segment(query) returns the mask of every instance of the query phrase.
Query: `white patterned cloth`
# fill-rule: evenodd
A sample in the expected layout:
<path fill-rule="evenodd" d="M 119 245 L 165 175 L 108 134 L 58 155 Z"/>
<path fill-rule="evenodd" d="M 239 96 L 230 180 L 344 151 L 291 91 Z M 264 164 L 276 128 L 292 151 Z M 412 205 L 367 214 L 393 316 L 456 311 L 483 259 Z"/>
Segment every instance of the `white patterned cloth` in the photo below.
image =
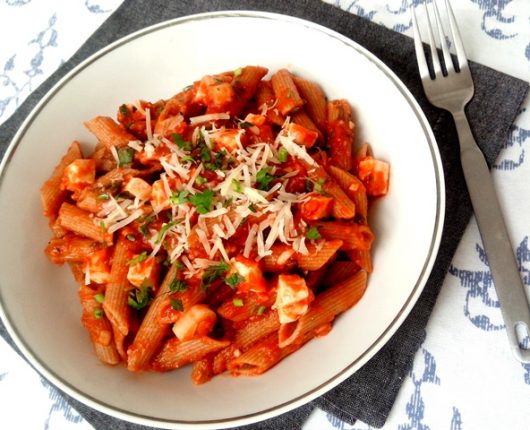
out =
<path fill-rule="evenodd" d="M 525 429 L 530 428 L 530 365 L 517 362 L 510 352 L 498 302 L 476 224 L 473 218 L 465 234 L 451 265 L 427 329 L 427 338 L 417 353 L 413 368 L 404 383 L 384 429 L 414 430 Z M 120 4 L 122 0 L 71 0 L 67 1 L 2 0 L 0 6 L 0 123 L 6 120 L 31 92 L 76 51 L 79 47 Z M 452 0 L 469 59 L 530 82 L 530 0 Z M 83 430 L 93 428 L 73 409 L 0 338 L 0 400 L 3 428 L 66 430 Z M 493 168 L 493 173 L 525 286 L 530 288 L 530 222 L 530 161 L 526 158 L 530 139 L 530 100 L 527 100 L 512 129 L 510 137 Z M 326 0 L 348 11 L 400 32 L 412 34 L 407 0 Z M 350 426 L 323 412 L 317 410 L 304 425 L 305 430 L 349 429 L 366 430 L 369 426 L 360 422 Z"/>

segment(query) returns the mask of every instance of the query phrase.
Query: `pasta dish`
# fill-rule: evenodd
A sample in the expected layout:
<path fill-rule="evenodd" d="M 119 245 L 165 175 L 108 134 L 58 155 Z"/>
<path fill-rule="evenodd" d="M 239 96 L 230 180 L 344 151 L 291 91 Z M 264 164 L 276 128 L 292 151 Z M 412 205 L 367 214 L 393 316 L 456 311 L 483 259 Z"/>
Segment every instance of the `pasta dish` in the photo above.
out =
<path fill-rule="evenodd" d="M 272 73 L 263 66 L 246 66 L 227 72 L 205 76 L 168 99 L 152 102 L 141 100 L 120 105 L 115 118 L 100 115 L 84 123 L 98 142 L 88 156 L 75 140 L 41 189 L 42 206 L 53 235 L 44 252 L 54 264 L 69 264 L 79 287 L 82 317 L 98 358 L 109 365 L 122 364 L 132 371 L 168 371 L 191 364 L 193 383 L 202 384 L 218 374 L 257 375 L 266 371 L 312 339 L 330 332 L 335 317 L 355 305 L 365 292 L 372 267 L 371 247 L 374 239 L 367 214 L 372 201 L 388 193 L 389 164 L 374 157 L 369 144 L 357 142 L 353 110 L 345 99 L 328 100 L 320 85 L 282 68 Z"/>

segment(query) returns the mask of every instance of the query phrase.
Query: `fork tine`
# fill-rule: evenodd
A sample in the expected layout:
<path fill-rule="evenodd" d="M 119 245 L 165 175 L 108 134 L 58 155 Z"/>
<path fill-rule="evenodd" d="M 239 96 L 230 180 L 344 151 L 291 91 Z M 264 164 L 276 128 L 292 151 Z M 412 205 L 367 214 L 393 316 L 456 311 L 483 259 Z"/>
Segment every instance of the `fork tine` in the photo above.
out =
<path fill-rule="evenodd" d="M 415 11 L 415 7 L 412 5 L 410 6 L 411 11 L 413 27 L 413 31 L 415 48 L 416 56 L 421 79 L 430 78 L 430 74 L 429 69 L 425 55 L 423 44 L 419 30 L 419 28 Z"/>
<path fill-rule="evenodd" d="M 438 54 L 437 47 L 432 27 L 430 16 L 427 5 L 427 2 L 424 2 L 425 13 L 427 20 L 427 25 L 429 41 L 431 55 L 434 73 L 436 78 L 441 76 L 442 70 Z"/>
<path fill-rule="evenodd" d="M 457 55 L 458 63 L 460 70 L 467 66 L 467 58 L 458 27 L 451 5 L 449 0 L 445 0 L 446 7 L 449 19 L 452 37 L 455 49 Z"/>
<path fill-rule="evenodd" d="M 450 52 L 448 46 L 446 36 L 442 24 L 436 2 L 436 0 L 432 0 L 433 7 L 436 24 L 438 28 L 439 37 L 442 50 L 444 63 L 446 68 L 447 72 L 450 73 L 454 72 L 454 68 Z"/>

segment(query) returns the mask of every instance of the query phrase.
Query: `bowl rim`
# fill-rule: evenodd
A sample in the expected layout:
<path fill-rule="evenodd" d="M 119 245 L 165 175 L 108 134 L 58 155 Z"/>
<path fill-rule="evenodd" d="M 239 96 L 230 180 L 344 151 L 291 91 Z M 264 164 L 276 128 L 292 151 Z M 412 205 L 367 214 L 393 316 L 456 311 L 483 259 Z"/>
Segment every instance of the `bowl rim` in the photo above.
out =
<path fill-rule="evenodd" d="M 10 337 L 25 359 L 37 372 L 65 393 L 80 402 L 99 411 L 120 419 L 134 423 L 171 429 L 223 428 L 254 423 L 282 414 L 305 404 L 327 392 L 345 380 L 358 370 L 378 352 L 398 329 L 413 308 L 425 286 L 436 259 L 442 236 L 445 211 L 445 189 L 444 174 L 439 150 L 432 129 L 421 108 L 409 90 L 391 69 L 366 48 L 334 30 L 308 20 L 274 12 L 238 10 L 204 12 L 166 20 L 133 32 L 109 44 L 89 56 L 69 71 L 53 85 L 33 108 L 22 123 L 8 146 L 0 163 L 0 189 L 10 161 L 28 129 L 44 107 L 67 83 L 90 65 L 117 48 L 145 35 L 170 27 L 195 21 L 223 18 L 245 18 L 273 20 L 300 25 L 341 42 L 359 53 L 379 69 L 399 91 L 414 113 L 428 144 L 433 165 L 437 191 L 436 202 L 436 214 L 430 246 L 421 270 L 413 289 L 401 308 L 380 336 L 356 359 L 332 377 L 307 392 L 276 406 L 236 417 L 204 420 L 178 421 L 138 414 L 109 405 L 88 395 L 78 388 L 74 387 L 37 359 L 30 345 L 26 344 L 23 337 L 12 323 L 2 298 L 2 289 L 0 285 L 0 316 Z"/>

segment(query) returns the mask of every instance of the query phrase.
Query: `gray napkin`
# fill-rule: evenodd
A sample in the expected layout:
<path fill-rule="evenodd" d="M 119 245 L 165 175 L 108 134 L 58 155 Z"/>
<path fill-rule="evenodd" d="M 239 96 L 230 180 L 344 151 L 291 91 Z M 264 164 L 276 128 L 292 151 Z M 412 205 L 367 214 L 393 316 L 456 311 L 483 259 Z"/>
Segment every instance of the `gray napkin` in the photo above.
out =
<path fill-rule="evenodd" d="M 200 12 L 222 10 L 263 10 L 287 14 L 310 20 L 335 30 L 363 45 L 388 65 L 406 85 L 421 105 L 434 131 L 441 153 L 446 180 L 446 215 L 442 241 L 437 259 L 426 286 L 415 307 L 397 332 L 375 357 L 345 382 L 311 403 L 276 418 L 242 428 L 288 430 L 300 428 L 316 405 L 352 425 L 358 419 L 375 427 L 381 427 L 387 418 L 402 383 L 412 364 L 415 353 L 425 338 L 425 327 L 454 253 L 472 213 L 471 206 L 460 165 L 455 127 L 449 115 L 431 106 L 424 96 L 416 67 L 412 39 L 389 30 L 317 0 L 286 1 L 282 0 L 184 0 L 171 2 L 166 0 L 127 0 L 68 61 L 24 102 L 10 119 L 0 127 L 0 142 L 9 142 L 25 117 L 57 80 L 88 56 L 117 39 L 139 29 L 168 19 Z M 476 89 L 475 96 L 467 110 L 475 137 L 491 165 L 507 139 L 510 128 L 528 91 L 527 83 L 477 64 L 471 64 Z M 107 416 L 84 405 L 65 395 L 66 399 L 97 429 L 113 430 L 124 429 L 149 429 Z M 0 333 L 14 346 L 1 323 Z M 5 145 L 0 145 L 0 157 L 5 151 Z"/>

